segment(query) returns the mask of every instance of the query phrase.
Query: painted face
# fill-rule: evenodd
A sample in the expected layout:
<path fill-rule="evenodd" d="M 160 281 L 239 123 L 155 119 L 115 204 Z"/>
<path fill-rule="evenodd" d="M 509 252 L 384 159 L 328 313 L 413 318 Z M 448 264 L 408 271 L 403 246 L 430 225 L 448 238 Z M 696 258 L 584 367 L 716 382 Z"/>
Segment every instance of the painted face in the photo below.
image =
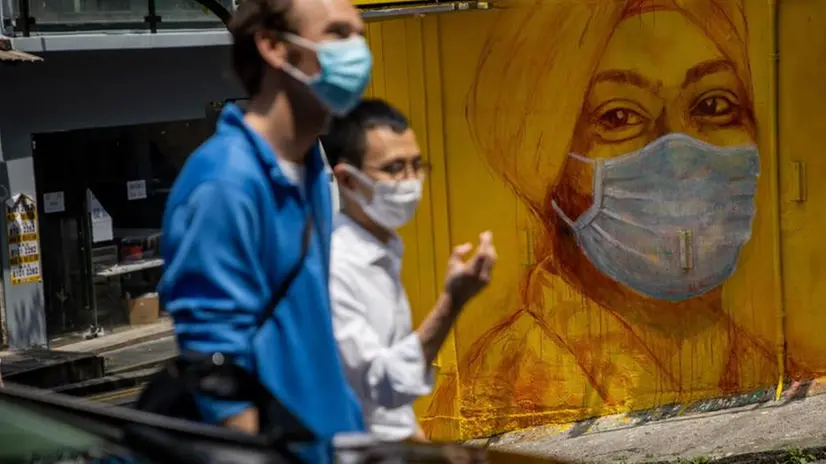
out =
<path fill-rule="evenodd" d="M 610 158 L 637 150 L 668 133 L 679 132 L 718 146 L 741 145 L 754 142 L 754 129 L 748 95 L 736 73 L 734 66 L 702 31 L 679 12 L 657 11 L 630 18 L 621 23 L 612 36 L 595 73 L 578 126 L 572 151 L 593 158 Z"/>
<path fill-rule="evenodd" d="M 572 146 L 572 156 L 566 164 L 562 188 L 553 206 L 573 231 L 584 254 L 603 274 L 652 298 L 680 301 L 704 293 L 719 286 L 734 270 L 741 246 L 749 239 L 759 164 L 748 97 L 733 65 L 701 31 L 678 12 L 651 12 L 624 21 L 614 33 L 592 80 Z"/>

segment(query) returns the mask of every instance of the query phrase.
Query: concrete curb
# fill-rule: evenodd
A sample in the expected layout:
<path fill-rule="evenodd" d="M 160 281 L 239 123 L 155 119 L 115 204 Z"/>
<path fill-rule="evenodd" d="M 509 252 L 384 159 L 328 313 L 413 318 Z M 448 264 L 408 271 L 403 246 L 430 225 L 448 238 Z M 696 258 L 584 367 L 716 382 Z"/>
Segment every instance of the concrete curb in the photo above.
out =
<path fill-rule="evenodd" d="M 131 372 L 145 369 L 153 367 L 158 367 L 177 357 L 177 355 L 173 355 L 150 360 L 121 367 L 107 371 L 107 375 L 120 375 Z"/>
<path fill-rule="evenodd" d="M 92 353 L 74 352 L 62 352 L 43 350 L 32 350 L 24 352 L 19 352 L 5 358 L 3 364 L 4 369 L 3 376 L 6 381 L 38 388 L 54 388 L 67 383 L 75 383 L 97 378 L 104 375 L 104 360 Z"/>
<path fill-rule="evenodd" d="M 73 396 L 88 396 L 106 393 L 125 388 L 135 387 L 149 380 L 158 370 L 157 368 L 148 368 L 117 375 L 113 375 L 107 376 L 97 379 L 62 386 L 53 390 L 54 392 Z"/>

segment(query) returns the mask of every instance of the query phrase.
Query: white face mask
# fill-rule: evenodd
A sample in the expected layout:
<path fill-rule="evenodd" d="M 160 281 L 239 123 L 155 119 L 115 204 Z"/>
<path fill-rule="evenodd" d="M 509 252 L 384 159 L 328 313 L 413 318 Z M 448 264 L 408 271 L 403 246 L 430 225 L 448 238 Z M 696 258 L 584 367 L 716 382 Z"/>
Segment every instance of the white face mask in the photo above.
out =
<path fill-rule="evenodd" d="M 368 202 L 361 194 L 340 186 L 341 191 L 349 198 L 360 206 L 367 216 L 377 224 L 389 230 L 397 229 L 410 221 L 413 217 L 422 195 L 422 179 L 412 179 L 397 181 L 377 181 L 370 178 L 355 168 L 349 165 L 344 165 L 348 172 L 364 184 L 372 188 L 372 201 Z"/>

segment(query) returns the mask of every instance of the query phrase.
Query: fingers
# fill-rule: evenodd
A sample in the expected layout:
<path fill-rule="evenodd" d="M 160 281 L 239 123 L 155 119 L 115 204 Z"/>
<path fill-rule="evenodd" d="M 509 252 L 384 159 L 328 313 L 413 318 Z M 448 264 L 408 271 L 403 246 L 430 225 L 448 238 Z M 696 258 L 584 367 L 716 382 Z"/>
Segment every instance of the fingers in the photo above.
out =
<path fill-rule="evenodd" d="M 470 260 L 469 267 L 473 274 L 484 277 L 485 281 L 489 276 L 490 272 L 496 260 L 496 252 L 493 243 L 493 236 L 491 231 L 485 231 L 479 235 L 479 244 Z M 454 247 L 450 259 L 451 262 L 464 261 L 467 255 L 472 250 L 472 246 L 469 242 L 464 244 Z"/>
<path fill-rule="evenodd" d="M 491 276 L 492 270 L 497 258 L 496 251 L 493 242 L 492 232 L 487 231 L 480 234 L 480 244 L 477 250 L 476 256 L 478 259 L 478 274 L 481 280 L 485 282 L 489 281 Z"/>
<path fill-rule="evenodd" d="M 480 247 L 484 247 L 491 246 L 493 242 L 493 238 L 492 233 L 491 231 L 486 231 L 482 233 L 481 233 L 479 237 L 480 237 Z"/>
<path fill-rule="evenodd" d="M 453 248 L 451 255 L 449 259 L 451 261 L 463 261 L 466 256 L 472 249 L 472 244 L 468 243 L 464 243 Z"/>

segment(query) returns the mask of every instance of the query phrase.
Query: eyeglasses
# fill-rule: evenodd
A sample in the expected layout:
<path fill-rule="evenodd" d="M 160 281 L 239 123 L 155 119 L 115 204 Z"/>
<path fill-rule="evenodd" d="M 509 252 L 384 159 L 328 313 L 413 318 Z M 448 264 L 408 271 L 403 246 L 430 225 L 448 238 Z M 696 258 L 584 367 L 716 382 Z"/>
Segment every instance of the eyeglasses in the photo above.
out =
<path fill-rule="evenodd" d="M 421 158 L 407 161 L 405 160 L 397 160 L 376 168 L 394 179 L 402 179 L 408 171 L 416 177 L 423 177 L 429 175 L 431 171 L 431 165 L 428 163 L 421 160 Z"/>

